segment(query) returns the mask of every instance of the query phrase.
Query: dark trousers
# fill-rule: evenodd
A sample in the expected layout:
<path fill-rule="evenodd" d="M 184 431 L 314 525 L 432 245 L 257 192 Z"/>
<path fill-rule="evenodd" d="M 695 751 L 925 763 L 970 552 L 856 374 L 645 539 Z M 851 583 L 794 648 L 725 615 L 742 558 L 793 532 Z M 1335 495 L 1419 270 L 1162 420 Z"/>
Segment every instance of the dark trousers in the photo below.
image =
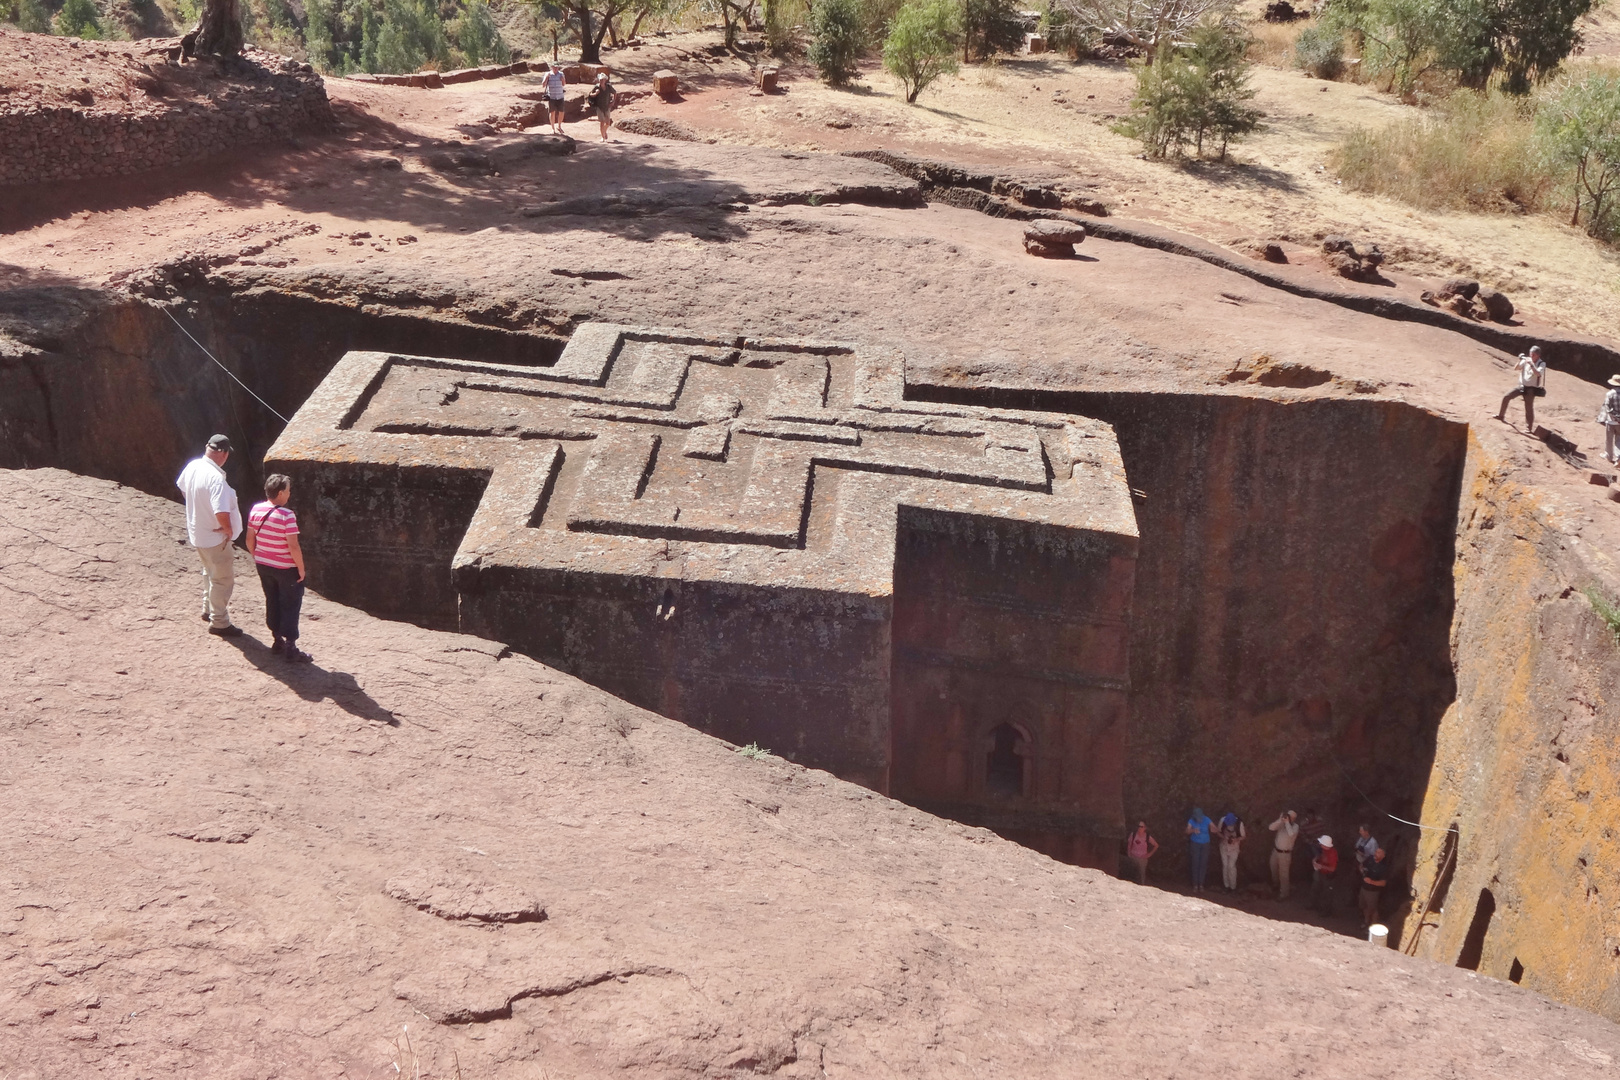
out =
<path fill-rule="evenodd" d="M 1203 843 L 1191 842 L 1189 846 L 1190 850 L 1190 874 L 1193 887 L 1200 889 L 1204 887 L 1209 858 L 1210 842 Z"/>
<path fill-rule="evenodd" d="M 1312 904 L 1319 913 L 1326 915 L 1332 913 L 1334 902 L 1334 885 L 1332 877 L 1324 875 L 1322 871 L 1313 868 L 1312 899 Z"/>
<path fill-rule="evenodd" d="M 299 635 L 299 619 L 305 588 L 295 568 L 280 568 L 255 564 L 265 594 L 267 627 L 275 638 L 291 643 L 296 641 Z"/>

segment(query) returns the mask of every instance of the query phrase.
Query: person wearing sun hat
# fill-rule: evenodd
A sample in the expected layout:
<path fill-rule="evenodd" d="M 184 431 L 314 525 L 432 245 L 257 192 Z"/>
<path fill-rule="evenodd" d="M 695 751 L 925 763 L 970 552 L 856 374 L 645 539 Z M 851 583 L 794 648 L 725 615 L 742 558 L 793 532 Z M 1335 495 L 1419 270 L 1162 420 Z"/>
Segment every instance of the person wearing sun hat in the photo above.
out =
<path fill-rule="evenodd" d="M 1507 394 L 1502 400 L 1497 417 L 1498 421 L 1504 421 L 1508 406 L 1515 397 L 1523 398 L 1527 432 L 1534 433 L 1534 402 L 1536 398 L 1546 395 L 1545 378 L 1547 368 L 1539 345 L 1532 345 L 1527 354 L 1521 354 L 1515 367 L 1519 382 L 1518 387 Z"/>
<path fill-rule="evenodd" d="M 1333 879 L 1337 871 L 1338 863 L 1338 854 L 1330 835 L 1322 835 L 1317 838 L 1316 843 L 1319 851 L 1312 863 L 1313 872 L 1312 891 L 1312 906 L 1323 915 L 1331 913 Z"/>
<path fill-rule="evenodd" d="M 1620 375 L 1614 375 L 1608 379 L 1607 384 L 1609 388 L 1597 418 L 1598 422 L 1604 426 L 1605 432 L 1604 458 L 1612 464 L 1620 464 Z"/>

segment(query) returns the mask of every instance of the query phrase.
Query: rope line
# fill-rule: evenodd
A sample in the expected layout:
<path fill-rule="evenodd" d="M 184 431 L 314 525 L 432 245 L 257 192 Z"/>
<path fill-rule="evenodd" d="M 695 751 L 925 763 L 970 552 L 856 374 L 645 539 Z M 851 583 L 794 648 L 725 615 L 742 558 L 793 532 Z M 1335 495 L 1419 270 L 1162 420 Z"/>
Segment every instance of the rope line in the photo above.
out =
<path fill-rule="evenodd" d="M 163 311 L 186 336 L 233 380 L 262 405 L 285 424 L 291 422 L 276 410 L 229 369 L 186 329 L 167 307 L 162 307 Z"/>
<path fill-rule="evenodd" d="M 1444 828 L 1424 825 L 1419 822 L 1408 821 L 1389 812 L 1374 802 L 1356 782 L 1339 758 L 1330 750 L 1336 764 L 1340 769 L 1345 778 L 1371 807 L 1386 817 L 1397 822 L 1423 830 L 1447 832 L 1449 828 Z"/>

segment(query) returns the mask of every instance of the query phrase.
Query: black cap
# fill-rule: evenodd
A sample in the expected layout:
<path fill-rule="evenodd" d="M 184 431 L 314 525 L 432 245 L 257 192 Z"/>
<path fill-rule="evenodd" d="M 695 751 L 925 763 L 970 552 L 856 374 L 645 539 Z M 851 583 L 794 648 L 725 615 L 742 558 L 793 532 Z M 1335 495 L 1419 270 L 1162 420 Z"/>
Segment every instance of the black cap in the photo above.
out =
<path fill-rule="evenodd" d="M 228 437 L 222 434 L 215 434 L 207 441 L 207 449 L 215 451 L 222 451 L 227 453 L 232 451 L 232 445 Z"/>

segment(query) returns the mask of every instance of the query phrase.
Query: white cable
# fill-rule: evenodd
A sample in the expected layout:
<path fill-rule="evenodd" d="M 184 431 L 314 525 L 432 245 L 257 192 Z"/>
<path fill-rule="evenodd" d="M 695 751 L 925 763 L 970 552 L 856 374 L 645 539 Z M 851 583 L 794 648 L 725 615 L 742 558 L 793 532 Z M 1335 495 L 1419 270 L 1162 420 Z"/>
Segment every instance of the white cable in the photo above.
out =
<path fill-rule="evenodd" d="M 187 337 L 230 377 L 269 411 L 285 424 L 290 422 L 249 387 L 194 337 L 166 307 L 161 307 L 164 312 Z"/>

